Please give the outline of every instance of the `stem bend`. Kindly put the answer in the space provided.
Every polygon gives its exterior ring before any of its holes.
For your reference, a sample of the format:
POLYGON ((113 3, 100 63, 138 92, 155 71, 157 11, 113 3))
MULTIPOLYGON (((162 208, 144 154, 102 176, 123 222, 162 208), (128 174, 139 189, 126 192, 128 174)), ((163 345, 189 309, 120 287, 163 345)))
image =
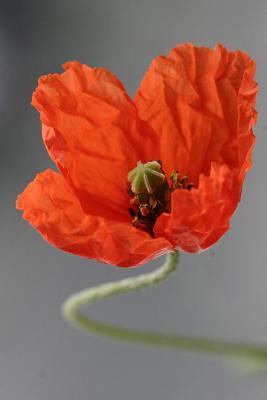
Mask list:
POLYGON ((90 304, 97 300, 101 300, 108 297, 134 291, 159 284, 165 280, 176 270, 179 260, 179 251, 168 253, 165 263, 158 269, 150 273, 128 278, 115 282, 110 282, 91 288, 82 291, 69 297, 64 303, 62 307, 62 312, 64 319, 74 326, 88 333, 96 333, 108 337, 123 341, 168 348, 188 350, 198 352, 214 354, 232 357, 238 357, 245 367, 248 366, 254 371, 258 371, 267 370, 267 346, 263 345, 250 344, 235 342, 230 342, 178 335, 163 334, 147 331, 134 330, 99 322, 88 318, 80 312, 81 308, 90 304))

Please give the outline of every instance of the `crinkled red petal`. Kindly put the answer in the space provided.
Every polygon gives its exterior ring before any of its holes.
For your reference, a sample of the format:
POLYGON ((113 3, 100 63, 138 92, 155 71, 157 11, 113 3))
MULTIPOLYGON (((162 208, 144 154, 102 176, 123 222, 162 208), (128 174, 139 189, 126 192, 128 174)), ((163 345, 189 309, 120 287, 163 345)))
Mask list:
POLYGON ((27 186, 23 193, 18 196, 17 203, 17 208, 23 210, 23 216, 49 243, 62 250, 81 256, 95 259, 104 262, 123 267, 137 266, 174 248, 166 238, 153 239, 145 233, 133 228, 130 222, 124 223, 85 213, 72 189, 61 175, 51 170, 47 170, 37 175, 34 181, 27 186))
POLYGON ((198 188, 190 190, 177 190, 172 193, 172 210, 170 215, 166 214, 162 215, 159 219, 156 226, 156 231, 158 235, 164 236, 180 249, 192 253, 199 252, 212 246, 229 228, 230 219, 238 204, 241 194, 242 186, 238 177, 234 175, 227 165, 221 165, 212 163, 210 176, 201 175, 198 188))
POLYGON ((65 73, 40 77, 36 91, 33 93, 32 104, 39 110, 43 124, 43 138, 49 153, 80 199, 84 209, 88 211, 88 203, 93 199, 95 207, 94 214, 126 220, 128 199, 125 189, 128 171, 135 166, 137 161, 143 158, 147 147, 152 146, 152 136, 151 129, 138 118, 135 106, 130 99, 120 81, 107 70, 103 68, 91 68, 77 62, 69 62, 64 65, 65 73), (142 145, 139 144, 142 134, 142 145))
POLYGON ((160 158, 168 175, 174 169, 178 169, 196 183, 201 172, 209 176, 211 163, 226 164, 232 170, 237 170, 242 179, 251 164, 250 157, 254 142, 254 137, 251 129, 256 120, 255 102, 257 91, 257 85, 253 78, 255 71, 255 62, 245 53, 239 50, 231 52, 220 44, 213 49, 196 47, 191 44, 182 44, 171 50, 168 56, 159 56, 153 61, 144 78, 135 97, 135 102, 138 108, 140 117, 150 124, 156 133, 160 144, 160 158))

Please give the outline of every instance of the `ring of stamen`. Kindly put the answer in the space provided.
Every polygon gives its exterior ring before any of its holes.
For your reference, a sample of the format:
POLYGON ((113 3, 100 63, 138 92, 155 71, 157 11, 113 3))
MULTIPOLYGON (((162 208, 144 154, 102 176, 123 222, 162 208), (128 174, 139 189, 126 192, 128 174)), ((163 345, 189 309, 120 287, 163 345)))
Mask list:
POLYGON ((148 233, 151 237, 155 238, 154 227, 158 217, 164 212, 169 213, 171 212, 171 193, 177 189, 184 189, 191 190, 194 185, 193 183, 188 183, 188 178, 186 175, 182 176, 178 171, 173 171, 170 176, 171 185, 170 186, 162 167, 162 163, 159 161, 151 161, 144 164, 140 161, 138 161, 137 166, 128 173, 127 192, 130 198, 129 214, 133 217, 132 224, 135 227, 148 233))

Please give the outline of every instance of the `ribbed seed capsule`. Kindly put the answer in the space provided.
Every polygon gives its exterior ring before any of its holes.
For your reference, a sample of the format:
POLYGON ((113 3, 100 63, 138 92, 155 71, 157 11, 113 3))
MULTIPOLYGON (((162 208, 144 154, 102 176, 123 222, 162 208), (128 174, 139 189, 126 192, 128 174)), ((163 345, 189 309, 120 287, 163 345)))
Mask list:
POLYGON ((129 212, 132 217, 134 217, 132 221, 133 226, 148 233, 153 237, 155 237, 153 229, 157 219, 163 212, 169 212, 170 196, 170 189, 160 161, 152 161, 145 163, 138 161, 137 166, 128 173, 128 183, 127 192, 130 197, 130 205, 129 212))
POLYGON ((161 164, 157 161, 151 161, 144 164, 140 161, 138 161, 137 165, 134 169, 129 172, 128 176, 128 180, 131 184, 131 191, 135 194, 146 193, 150 195, 154 193, 166 180, 165 174, 161 171, 161 164))
POLYGON ((194 185, 193 183, 188 183, 188 177, 182 175, 177 171, 172 171, 170 178, 171 183, 170 187, 162 167, 162 163, 159 161, 152 161, 145 163, 138 161, 137 166, 128 173, 127 192, 130 198, 129 215, 133 217, 132 224, 133 226, 150 234, 153 239, 155 237, 154 228, 158 217, 163 213, 171 213, 171 193, 177 189, 186 189, 191 190, 194 185))

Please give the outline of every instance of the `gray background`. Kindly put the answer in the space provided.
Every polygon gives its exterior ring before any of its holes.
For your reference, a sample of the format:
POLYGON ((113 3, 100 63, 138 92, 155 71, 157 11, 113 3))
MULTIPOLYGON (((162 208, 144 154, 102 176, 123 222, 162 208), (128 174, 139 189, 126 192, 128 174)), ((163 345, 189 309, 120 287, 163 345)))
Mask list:
MULTIPOLYGON (((258 102, 259 119, 255 131, 257 138, 253 169, 247 178, 242 202, 232 221, 231 231, 211 250, 199 255, 183 255, 178 273, 168 282, 154 289, 97 304, 91 310, 92 315, 100 319, 135 327, 232 339, 243 339, 267 342, 267 270, 266 266, 267 188, 266 178, 267 124, 265 117, 267 69, 267 4, 265 0, 161 0, 59 1, 2 1, 0 3, 0 118, 1 130, 0 163, 1 184, 0 355, 0 398, 7 400, 74 400, 79 399, 108 400, 175 400, 267 400, 267 377, 254 379, 241 376, 223 362, 220 358, 119 343, 93 336, 88 337, 71 328, 61 320, 60 309, 62 301, 71 293, 95 284, 136 274, 142 270, 123 270, 63 253, 47 245, 36 232, 23 221, 14 206, 16 196, 37 173, 52 165, 41 141, 39 116, 30 105, 31 94, 41 74, 60 71, 60 65, 67 60, 76 59, 94 66, 106 66, 119 76, 132 96, 152 58, 160 53, 165 53, 178 42, 191 41, 197 44, 213 46, 218 41, 233 49, 242 48, 258 61, 257 77, 260 87, 258 102)), ((150 271, 164 260, 159 259, 143 267, 142 271, 150 271)))

